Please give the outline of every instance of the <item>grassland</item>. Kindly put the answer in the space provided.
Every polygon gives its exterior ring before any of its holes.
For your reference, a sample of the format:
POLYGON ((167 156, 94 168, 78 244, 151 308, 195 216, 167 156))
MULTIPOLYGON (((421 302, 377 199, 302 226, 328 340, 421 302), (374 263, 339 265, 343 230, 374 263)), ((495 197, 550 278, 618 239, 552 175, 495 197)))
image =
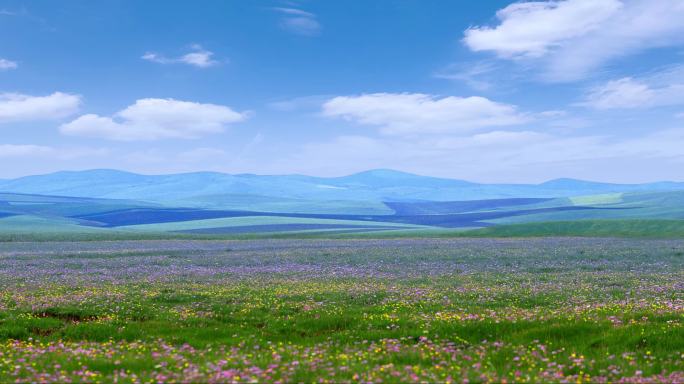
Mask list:
POLYGON ((547 238, 535 239, 266 240, 244 241, 151 240, 147 241, 0 243, 0 382, 33 382, 98 381, 113 382, 161 381, 244 382, 248 381, 409 382, 463 381, 490 382, 588 381, 671 382, 684 380, 684 240, 660 240, 547 238))
POLYGON ((0 219, 0 242, 94 241, 141 240, 241 240, 272 239, 360 239, 497 238, 564 237, 607 237, 653 239, 684 239, 684 220, 664 220, 646 219, 624 220, 581 220, 499 225, 486 228, 443 228, 393 223, 297 218, 263 217, 245 217, 178 222, 109 228, 85 227, 66 224, 61 221, 47 220, 21 216, 0 219), (302 230, 282 230, 290 225, 299 223, 311 224, 314 229, 302 230), (355 229, 344 230, 350 224, 354 224, 355 229), (270 227, 271 232, 262 231, 263 227, 270 227), (331 225, 331 229, 324 229, 326 225, 331 225))
POLYGON ((661 238, 684 238, 684 220, 577 220, 573 221, 545 222, 507 225, 485 228, 467 232, 466 236, 497 237, 532 237, 555 236, 600 237, 661 238))

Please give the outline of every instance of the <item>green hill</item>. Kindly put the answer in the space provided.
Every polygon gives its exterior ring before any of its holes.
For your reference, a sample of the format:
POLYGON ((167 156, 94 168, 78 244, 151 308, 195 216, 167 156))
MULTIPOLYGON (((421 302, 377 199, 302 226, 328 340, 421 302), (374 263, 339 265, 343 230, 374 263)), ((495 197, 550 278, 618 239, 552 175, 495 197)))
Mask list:
POLYGON ((181 232, 188 236, 248 237, 254 235, 264 236, 353 237, 444 237, 467 236, 516 237, 539 236, 567 236, 684 237, 684 191, 632 192, 574 196, 569 198, 519 198, 461 201, 407 201, 403 202, 326 201, 242 195, 207 196, 218 205, 208 209, 202 206, 208 202, 187 200, 173 204, 152 203, 121 199, 110 199, 7 193, 0 192, 0 235, 15 241, 41 235, 72 237, 78 233, 97 238, 110 236, 175 237, 181 232))

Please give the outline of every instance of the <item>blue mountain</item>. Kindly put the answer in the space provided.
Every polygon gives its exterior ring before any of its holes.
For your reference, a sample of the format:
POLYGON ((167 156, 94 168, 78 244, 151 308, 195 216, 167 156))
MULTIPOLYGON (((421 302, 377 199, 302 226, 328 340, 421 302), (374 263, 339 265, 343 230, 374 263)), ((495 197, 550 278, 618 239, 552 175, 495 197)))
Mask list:
POLYGON ((558 179, 539 184, 479 184, 461 180, 431 177, 384 169, 376 169, 341 177, 317 177, 301 175, 278 175, 228 174, 212 172, 202 172, 162 175, 144 175, 114 170, 65 171, 42 175, 30 176, 9 180, 0 180, 0 192, 133 200, 154 202, 193 203, 194 206, 227 200, 236 195, 247 202, 251 196, 254 200, 295 201, 362 201, 373 202, 394 201, 398 202, 423 201, 456 201, 517 198, 548 198, 623 192, 669 191, 684 190, 684 183, 666 182, 643 184, 612 184, 570 179, 558 179))

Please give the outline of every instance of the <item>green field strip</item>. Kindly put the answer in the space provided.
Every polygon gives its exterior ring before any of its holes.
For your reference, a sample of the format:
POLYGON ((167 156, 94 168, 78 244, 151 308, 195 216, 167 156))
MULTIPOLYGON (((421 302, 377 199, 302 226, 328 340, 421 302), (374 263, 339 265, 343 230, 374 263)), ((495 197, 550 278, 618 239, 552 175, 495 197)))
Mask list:
POLYGON ((198 220, 178 222, 149 224, 125 226, 117 228, 124 230, 148 231, 159 232, 178 231, 198 229, 205 229, 227 227, 235 227, 257 225, 286 224, 330 224, 349 225, 378 226, 389 226, 405 228, 431 228, 426 226, 397 223, 369 221, 306 218, 271 216, 249 216, 245 217, 238 217, 198 220))
POLYGON ((58 218, 47 218, 35 216, 23 215, 17 215, 0 219, 0 233, 52 233, 75 232, 83 233, 106 232, 106 229, 79 225, 75 222, 68 219, 58 218))

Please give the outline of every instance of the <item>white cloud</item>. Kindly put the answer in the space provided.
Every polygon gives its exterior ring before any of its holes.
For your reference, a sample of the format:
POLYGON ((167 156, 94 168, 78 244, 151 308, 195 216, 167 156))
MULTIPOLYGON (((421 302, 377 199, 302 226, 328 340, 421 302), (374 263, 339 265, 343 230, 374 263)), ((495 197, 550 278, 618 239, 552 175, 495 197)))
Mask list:
POLYGON ((666 129, 649 134, 644 136, 622 140, 612 145, 610 149, 613 153, 632 158, 678 158, 684 161, 684 129, 666 129))
MULTIPOLYGON (((257 134, 253 139, 241 146, 233 142, 231 146, 226 148, 216 147, 190 147, 185 150, 173 148, 160 148, 148 147, 140 151, 122 153, 117 159, 123 161, 128 169, 135 169, 140 172, 149 173, 165 173, 209 171, 234 173, 253 172, 257 171, 258 163, 265 160, 264 151, 252 151, 263 137, 261 134, 257 134)), ((274 152, 282 153, 282 149, 274 152)))
POLYGON ((14 157, 18 157, 31 156, 43 154, 48 154, 53 152, 53 148, 45 146, 33 145, 22 145, 4 144, 0 144, 0 158, 14 157))
POLYGON ((289 99, 285 99, 269 103, 268 106, 269 108, 277 111, 286 112, 304 111, 311 112, 318 110, 321 106, 324 103, 335 95, 314 95, 310 96, 297 97, 289 99))
POLYGON ((608 18, 621 8, 622 4, 617 0, 570 0, 566 1, 524 2, 512 4, 498 11, 496 15, 500 22, 496 28, 484 27, 474 27, 465 31, 464 43, 474 51, 493 51, 503 57, 529 56, 538 57, 548 53, 549 49, 557 46, 570 39, 584 35, 597 28, 608 18))
POLYGON ((307 143, 301 149, 279 160, 266 171, 271 173, 294 172, 309 174, 347 174, 373 168, 392 168, 417 173, 485 182, 540 182, 559 177, 570 177, 617 182, 639 182, 682 178, 675 165, 684 161, 684 129, 670 129, 627 139, 605 136, 571 136, 529 131, 492 131, 464 137, 428 136, 407 139, 402 137, 378 138, 363 136, 341 136, 329 141, 307 143))
POLYGON ((6 93, 0 94, 0 123, 30 121, 52 120, 67 117, 77 112, 81 102, 81 96, 59 92, 46 96, 34 96, 12 93, 6 93))
POLYGON ((281 25, 286 29, 292 32, 302 35, 309 36, 316 35, 320 29, 320 25, 317 20, 311 18, 305 17, 288 17, 283 20, 281 25))
POLYGON ((298 9, 295 8, 277 7, 272 8, 272 9, 281 13, 288 15, 313 18, 317 17, 312 13, 308 12, 298 9))
POLYGON ((145 60, 161 64, 169 64, 175 62, 174 60, 166 58, 156 53, 152 52, 147 52, 147 53, 140 57, 144 60, 145 60))
POLYGON ((157 53, 151 52, 145 53, 141 58, 145 60, 161 64, 171 64, 178 63, 185 64, 201 68, 207 68, 218 65, 219 61, 212 59, 214 53, 203 48, 199 45, 192 45, 191 47, 192 51, 179 57, 173 58, 166 57, 157 53))
POLYGON ((644 108, 677 105, 684 105, 684 65, 673 67, 639 79, 628 77, 616 80, 612 80, 590 89, 584 101, 578 104, 600 110, 613 109, 644 108))
POLYGON ((68 160, 86 157, 103 156, 109 154, 110 150, 101 148, 87 148, 79 147, 59 148, 48 146, 28 144, 0 144, 0 158, 4 158, 27 157, 31 158, 40 157, 57 160, 68 160))
POLYGON ((223 150, 218 148, 204 147, 199 147, 186 150, 170 150, 162 148, 145 148, 144 150, 122 153, 120 157, 127 165, 127 167, 133 167, 142 172, 159 173, 193 172, 194 171, 216 171, 226 166, 229 162, 231 157, 229 152, 223 150))
POLYGON ((593 88, 587 96, 586 101, 581 104, 597 109, 629 108, 640 107, 650 105, 655 97, 655 92, 645 84, 628 77, 617 80, 610 81, 603 85, 593 88))
POLYGON ((18 65, 16 62, 1 58, 0 59, 0 71, 7 70, 15 69, 19 66, 18 65))
POLYGON ((281 27, 286 30, 295 34, 306 36, 313 36, 318 34, 321 30, 321 26, 315 14, 294 8, 274 7, 273 10, 282 14, 283 14, 280 24, 281 27))
POLYGON ((221 149, 216 148, 204 147, 200 147, 185 151, 178 154, 178 158, 183 161, 192 162, 204 162, 219 159, 223 159, 227 154, 227 152, 221 149))
POLYGON ((485 127, 516 125, 529 121, 530 117, 518 112, 515 106, 495 102, 483 97, 456 97, 452 96, 440 98, 432 95, 404 93, 400 94, 383 93, 355 96, 340 96, 327 101, 323 106, 323 115, 330 117, 341 117, 361 124, 381 127, 381 133, 390 134, 438 133, 459 133, 485 127))
POLYGON ((464 43, 474 51, 491 51, 503 58, 520 59, 543 66, 543 77, 552 81, 570 81, 582 78, 611 60, 652 48, 682 45, 684 41, 684 3, 680 0, 631 0, 627 1, 609 0, 564 0, 556 1, 514 3, 496 13, 500 23, 494 27, 473 27, 465 32, 464 43))
POLYGON ((495 80, 491 78, 491 74, 497 69, 493 63, 481 61, 482 62, 468 63, 454 63, 439 71, 434 74, 434 77, 444 79, 455 81, 461 81, 473 89, 480 91, 484 91, 488 90, 492 87, 495 80))
POLYGON ((84 115, 71 122, 61 126, 60 131, 64 134, 77 136, 96 137, 114 140, 128 141, 141 140, 152 140, 170 138, 195 138, 208 134, 223 132, 228 124, 239 122, 247 119, 247 114, 236 112, 226 106, 174 100, 175 99, 159 99, 149 98, 138 100, 132 105, 110 117, 104 117, 93 114, 84 115))

